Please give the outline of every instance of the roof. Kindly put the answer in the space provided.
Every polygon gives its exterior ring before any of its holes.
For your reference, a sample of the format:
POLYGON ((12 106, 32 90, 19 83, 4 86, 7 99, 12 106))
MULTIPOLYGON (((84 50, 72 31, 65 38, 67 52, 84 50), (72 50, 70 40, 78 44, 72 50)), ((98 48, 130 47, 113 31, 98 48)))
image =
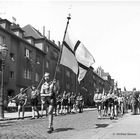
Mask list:
POLYGON ((11 24, 11 22, 9 20, 0 18, 0 22, 7 22, 11 24))
POLYGON ((18 25, 20 24, 12 24, 11 26, 11 30, 14 31, 21 30, 19 31, 24 32, 24 30, 18 25))
POLYGON ((42 34, 29 24, 27 25, 22 28, 25 32, 24 33, 25 38, 26 37, 31 36, 36 39, 43 39, 44 37, 42 34))

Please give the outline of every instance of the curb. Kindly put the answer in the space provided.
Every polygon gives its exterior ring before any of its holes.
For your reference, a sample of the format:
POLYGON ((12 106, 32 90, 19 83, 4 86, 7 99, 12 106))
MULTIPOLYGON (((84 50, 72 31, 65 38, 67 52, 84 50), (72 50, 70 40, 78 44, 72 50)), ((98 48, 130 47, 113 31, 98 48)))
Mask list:
MULTIPOLYGON (((19 118, 15 117, 12 117, 14 118, 8 118, 0 119, 0 123, 2 121, 14 120, 17 120, 19 118)), ((97 108, 93 108, 91 109, 84 109, 84 113, 86 111, 95 111, 96 109, 97 108)), ((31 118, 33 116, 29 115, 31 116, 25 116, 24 119, 27 118, 31 118)), ((46 116, 44 113, 43 116, 46 116)), ((67 113, 67 115, 68 115, 68 114, 67 113)))
MULTIPOLYGON (((0 119, 0 121, 4 121, 11 120, 17 120, 19 118, 15 117, 17 118, 8 118, 0 119)), ((31 116, 25 116, 24 119, 27 118, 33 117, 31 116)))

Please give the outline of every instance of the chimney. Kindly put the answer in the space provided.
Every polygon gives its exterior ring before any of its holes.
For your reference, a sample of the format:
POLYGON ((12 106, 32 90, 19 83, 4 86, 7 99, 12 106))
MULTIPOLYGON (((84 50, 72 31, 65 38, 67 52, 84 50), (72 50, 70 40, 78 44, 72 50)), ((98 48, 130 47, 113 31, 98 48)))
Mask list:
POLYGON ((50 39, 50 30, 48 30, 48 34, 47 37, 49 41, 50 39))
POLYGON ((45 36, 45 26, 43 26, 43 36, 45 36))

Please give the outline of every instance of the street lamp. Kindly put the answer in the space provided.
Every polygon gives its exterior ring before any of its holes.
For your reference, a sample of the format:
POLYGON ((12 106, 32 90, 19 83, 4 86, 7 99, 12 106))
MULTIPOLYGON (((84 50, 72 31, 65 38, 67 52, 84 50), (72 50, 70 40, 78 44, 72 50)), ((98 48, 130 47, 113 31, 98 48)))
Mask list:
POLYGON ((4 93, 3 95, 3 87, 4 83, 3 85, 4 73, 4 67, 6 58, 8 53, 8 49, 6 45, 5 44, 1 45, 0 43, 0 58, 2 63, 1 64, 1 81, 0 96, 0 119, 3 119, 4 117, 4 110, 3 97, 4 93))

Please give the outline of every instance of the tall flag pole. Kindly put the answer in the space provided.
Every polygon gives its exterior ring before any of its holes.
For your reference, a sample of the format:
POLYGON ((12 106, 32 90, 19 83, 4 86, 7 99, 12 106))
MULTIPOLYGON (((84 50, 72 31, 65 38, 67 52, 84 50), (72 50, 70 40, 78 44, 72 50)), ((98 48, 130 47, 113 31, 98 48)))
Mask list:
POLYGON ((60 51, 57 63, 55 71, 54 78, 53 79, 57 78, 56 77, 56 74, 58 67, 60 63, 62 52, 64 44, 64 42, 66 35, 66 34, 68 27, 70 18, 71 20, 71 16, 72 15, 68 14, 66 27, 65 30, 63 38, 62 45, 60 48, 60 51))
MULTIPOLYGON (((85 76, 90 67, 95 61, 92 55, 87 49, 81 41, 75 38, 73 33, 71 31, 69 27, 68 29, 68 24, 67 24, 63 40, 63 43, 61 53, 61 57, 58 62, 63 65, 69 68, 76 74, 76 78, 77 78, 79 83, 85 76)), ((77 82, 76 84, 78 84, 77 82)))

